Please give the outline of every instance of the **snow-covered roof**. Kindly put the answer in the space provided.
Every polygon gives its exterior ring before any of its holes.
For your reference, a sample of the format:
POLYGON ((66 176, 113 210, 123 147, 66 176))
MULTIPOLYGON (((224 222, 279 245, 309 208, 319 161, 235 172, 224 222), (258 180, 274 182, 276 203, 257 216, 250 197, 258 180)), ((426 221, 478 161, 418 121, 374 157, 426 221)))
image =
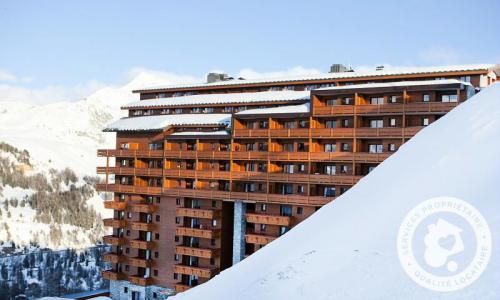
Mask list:
POLYGON ((265 92, 239 93, 204 94, 184 96, 146 100, 133 102, 122 107, 123 108, 152 107, 176 106, 189 105, 202 105, 213 104, 236 103, 246 103, 269 102, 294 101, 309 100, 310 94, 308 91, 269 91, 265 92))
POLYGON ((192 131, 186 132, 188 131, 182 132, 176 132, 169 135, 172 136, 222 136, 229 135, 228 131, 223 130, 221 131, 212 131, 208 132, 192 131))
POLYGON ((157 115, 151 116, 131 117, 123 118, 108 125, 104 129, 104 131, 148 131, 161 130, 167 127, 177 125, 175 126, 190 125, 223 125, 230 126, 231 120, 231 114, 201 114, 197 115, 187 114, 174 115, 157 115))
POLYGON ((369 77, 389 76, 394 75, 408 75, 421 74, 440 73, 466 71, 487 70, 498 66, 494 64, 470 64, 468 65, 432 66, 430 67, 397 67, 387 68, 383 70, 376 71, 350 72, 346 72, 319 74, 306 75, 282 77, 244 80, 232 80, 209 83, 186 84, 176 85, 155 86, 143 89, 135 90, 134 92, 158 90, 168 89, 185 88, 215 87, 218 86, 243 85, 270 83, 280 83, 285 82, 317 80, 340 79, 352 78, 369 77))
POLYGON ((404 87, 417 86, 440 85, 457 85, 455 84, 472 85, 469 83, 454 79, 444 79, 442 80, 435 80, 413 81, 386 82, 376 83, 357 84, 349 85, 339 86, 320 88, 314 91, 331 90, 339 90, 362 89, 376 88, 395 87, 404 87))
POLYGON ((305 113, 309 113, 310 111, 310 104, 308 103, 303 103, 305 104, 296 105, 282 106, 269 108, 251 109, 239 112, 234 115, 241 116, 253 115, 266 114, 264 115, 271 114, 282 114, 305 113))

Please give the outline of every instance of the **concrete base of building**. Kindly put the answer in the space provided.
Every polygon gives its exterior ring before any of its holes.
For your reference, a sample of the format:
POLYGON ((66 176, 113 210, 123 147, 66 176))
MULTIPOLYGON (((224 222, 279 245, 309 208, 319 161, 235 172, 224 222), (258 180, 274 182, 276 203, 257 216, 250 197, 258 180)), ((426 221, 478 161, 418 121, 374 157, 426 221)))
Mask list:
POLYGON ((166 299, 170 295, 174 295, 174 290, 169 288, 161 287, 152 285, 147 287, 142 286, 134 285, 127 281, 110 281, 110 297, 114 300, 139 300, 166 299))
POLYGON ((246 204, 242 201, 234 201, 234 211, 233 244, 233 254, 232 263, 233 265, 239 262, 244 259, 245 255, 245 239, 246 221, 245 217, 246 211, 246 204))

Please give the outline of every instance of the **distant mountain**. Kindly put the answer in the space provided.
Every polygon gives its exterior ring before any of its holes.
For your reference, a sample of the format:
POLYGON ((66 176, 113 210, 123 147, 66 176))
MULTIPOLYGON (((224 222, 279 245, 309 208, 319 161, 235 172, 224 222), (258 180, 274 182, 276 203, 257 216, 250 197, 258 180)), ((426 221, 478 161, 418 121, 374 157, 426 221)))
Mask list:
MULTIPOLYGON (((497 252, 500 247, 500 154, 500 84, 496 84, 482 91, 419 133, 350 190, 295 227, 288 233, 206 283, 173 297, 178 300, 213 299, 256 300, 270 300, 395 299, 500 299, 500 257, 497 252), (489 263, 484 272, 476 281, 460 290, 447 292, 435 292, 418 285, 406 274, 398 257, 397 236, 406 215, 415 207, 429 198, 447 196, 463 199, 473 205, 484 217, 490 228, 493 240, 491 247, 476 246, 487 234, 477 236, 465 245, 480 254, 479 259, 488 258, 484 249, 493 249, 489 263)), ((453 235, 439 242, 438 250, 447 253, 458 239, 453 235)), ((453 264, 449 265, 448 271, 452 272, 458 266, 467 266, 466 256, 453 256, 453 264)), ((474 212, 462 206, 455 209, 461 209, 474 220, 479 220, 474 212)), ((477 274, 477 268, 455 281, 468 280, 468 276, 477 274)), ((424 243, 423 237, 415 242, 424 243)), ((425 243, 430 242, 425 235, 425 243)))
POLYGON ((138 94, 132 94, 132 90, 146 86, 178 83, 179 79, 185 82, 194 79, 187 77, 178 77, 143 71, 126 85, 101 89, 84 99, 73 102, 61 102, 43 105, 33 105, 24 103, 0 102, 0 242, 4 243, 6 250, 11 242, 18 246, 26 246, 32 243, 53 249, 77 248, 81 249, 94 245, 103 235, 102 217, 113 213, 103 209, 102 200, 95 191, 96 166, 105 164, 97 156, 97 149, 114 147, 114 134, 101 132, 104 125, 123 116, 120 106, 138 99, 138 94))

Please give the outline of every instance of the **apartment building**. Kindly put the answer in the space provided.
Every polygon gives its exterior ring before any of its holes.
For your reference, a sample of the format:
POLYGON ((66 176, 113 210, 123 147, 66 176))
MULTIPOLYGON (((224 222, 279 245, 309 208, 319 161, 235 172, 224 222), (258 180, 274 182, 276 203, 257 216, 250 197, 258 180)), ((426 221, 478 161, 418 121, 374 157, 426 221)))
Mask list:
POLYGON ((463 65, 386 70, 380 68, 372 72, 356 72, 344 67, 331 67, 335 72, 326 74, 257 80, 234 79, 224 75, 209 74, 209 83, 159 87, 137 90, 140 100, 124 107, 129 116, 108 125, 105 131, 116 132, 116 149, 98 150, 98 156, 106 158, 106 165, 96 168, 105 180, 96 187, 103 192, 112 192, 114 197, 104 202, 106 208, 114 210, 114 217, 103 221, 113 229, 113 234, 104 237, 104 242, 113 246, 111 251, 103 256, 113 267, 102 274, 111 281, 111 296, 115 299, 160 299, 200 284, 281 236, 326 204, 344 193, 423 128, 441 117, 484 87, 495 82, 500 72, 499 65, 463 65))

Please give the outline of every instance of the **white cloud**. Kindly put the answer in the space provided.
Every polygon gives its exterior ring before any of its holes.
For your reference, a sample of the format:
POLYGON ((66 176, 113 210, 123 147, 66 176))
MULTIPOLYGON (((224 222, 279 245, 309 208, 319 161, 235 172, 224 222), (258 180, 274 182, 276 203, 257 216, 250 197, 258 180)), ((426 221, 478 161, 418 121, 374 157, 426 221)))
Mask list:
POLYGON ((6 70, 4 70, 0 69, 0 82, 2 81, 11 82, 15 82, 17 79, 17 77, 11 73, 6 70))
POLYGON ((459 63, 461 56, 459 52, 455 49, 444 46, 435 46, 423 50, 417 55, 423 63, 435 65, 448 65, 455 64, 459 63))

